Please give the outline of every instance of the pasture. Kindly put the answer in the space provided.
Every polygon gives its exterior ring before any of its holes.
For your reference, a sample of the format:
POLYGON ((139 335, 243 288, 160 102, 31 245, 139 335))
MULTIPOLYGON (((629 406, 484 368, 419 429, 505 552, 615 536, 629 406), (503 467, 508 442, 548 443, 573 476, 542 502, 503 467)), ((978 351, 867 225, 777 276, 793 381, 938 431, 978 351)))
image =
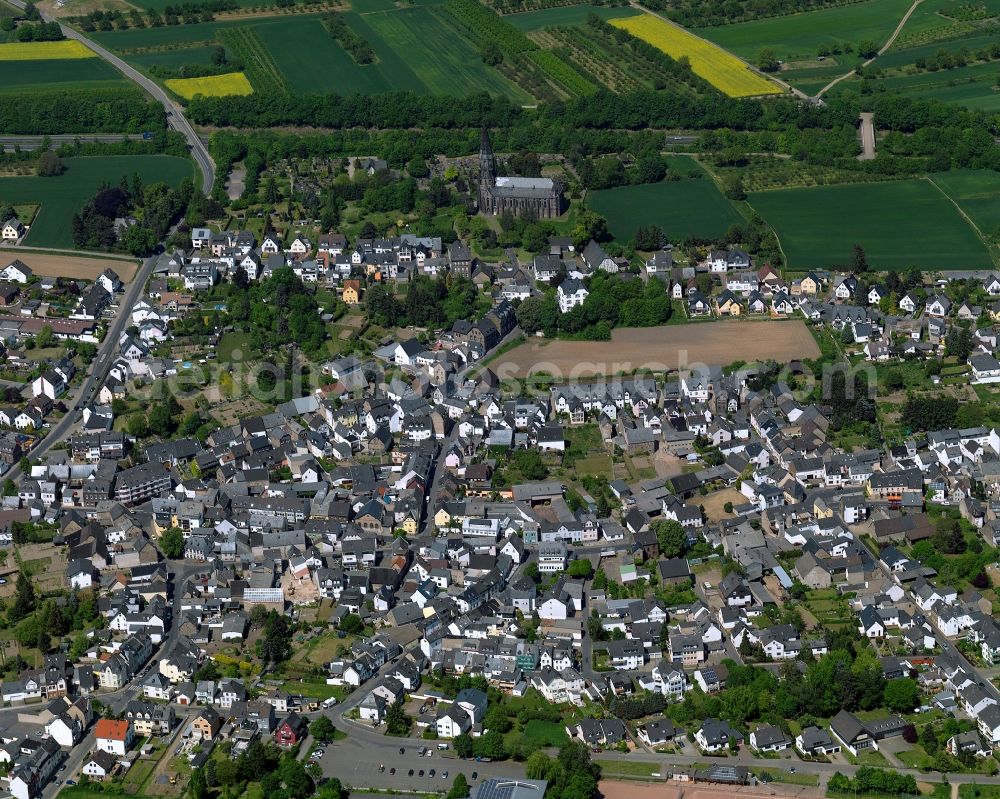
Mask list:
POLYGON ((795 359, 819 357, 819 348, 803 322, 797 321, 722 321, 714 323, 692 323, 643 328, 619 328, 612 331, 612 340, 607 342, 559 340, 532 338, 491 362, 490 368, 502 379, 549 375, 557 380, 578 379, 627 373, 648 368, 658 372, 698 363, 723 366, 740 359, 750 362, 767 359, 785 362, 795 359))
POLYGON ((686 57, 690 60, 692 71, 732 98, 782 93, 782 89, 774 82, 755 72, 733 55, 712 43, 656 16, 647 14, 610 20, 612 25, 623 29, 663 51, 675 59, 686 57))
POLYGON ((731 225, 742 221, 741 216, 707 175, 701 178, 689 178, 652 184, 635 185, 590 192, 587 197, 588 207, 605 217, 615 238, 624 241, 631 239, 639 226, 658 225, 669 239, 681 239, 689 237, 712 239, 721 237, 731 225))
POLYGON ((127 82, 118 71, 101 59, 96 58, 33 60, 26 62, 7 60, 0 60, 0 92, 19 92, 27 89, 44 91, 67 88, 79 89, 84 88, 110 88, 116 85, 126 86, 127 82))
POLYGON ((73 248, 71 225, 72 218, 105 182, 115 185, 123 178, 139 173, 146 185, 161 181, 176 185, 185 177, 193 177, 193 165, 189 160, 177 157, 157 155, 115 156, 64 158, 65 172, 57 177, 0 177, 0 204, 38 203, 41 207, 24 242, 25 246, 73 248))
MULTIPOLYGON (((865 2, 839 6, 807 12, 703 29, 698 32, 707 39, 749 60, 753 59, 763 46, 772 48, 779 59, 787 60, 815 57, 819 47, 849 43, 855 46, 862 40, 869 39, 880 45, 887 39, 911 4, 910 0, 871 0, 865 2)), ((846 67, 840 70, 842 75, 853 64, 855 55, 843 56, 846 67)))
POLYGON ((19 61, 17 62, 62 59, 79 59, 96 57, 95 53, 78 41, 69 39, 58 41, 32 42, 21 42, 0 44, 0 61, 19 61))
POLYGON ((946 196, 929 181, 921 178, 892 182, 769 191, 751 194, 748 201, 776 231, 789 268, 796 270, 842 266, 850 263, 852 246, 857 243, 865 249, 871 268, 877 270, 900 270, 913 266, 935 270, 993 268, 993 262, 983 241, 946 196))
POLYGON ((185 99, 190 99, 198 94, 209 97, 216 96, 248 95, 253 93, 253 89, 243 72, 235 72, 219 75, 193 78, 175 79, 169 79, 164 81, 165 86, 179 96, 185 99))
POLYGON ((591 12, 606 20, 640 15, 641 11, 628 7, 610 7, 582 4, 556 7, 507 15, 503 19, 525 33, 549 27, 574 26, 584 24, 591 12))

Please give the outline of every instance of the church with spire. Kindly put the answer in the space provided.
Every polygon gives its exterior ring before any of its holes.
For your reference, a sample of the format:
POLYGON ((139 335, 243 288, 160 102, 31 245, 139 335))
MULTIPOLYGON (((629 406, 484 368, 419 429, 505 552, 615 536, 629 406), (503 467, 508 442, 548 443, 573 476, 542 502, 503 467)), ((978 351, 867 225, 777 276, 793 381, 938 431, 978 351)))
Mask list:
POLYGON ((481 213, 493 215, 511 214, 515 216, 532 216, 537 219, 549 219, 559 216, 563 210, 562 188, 556 180, 542 177, 534 178, 511 176, 496 176, 496 159, 493 153, 488 131, 484 128, 482 132, 480 155, 480 171, 478 189, 478 207, 481 213))

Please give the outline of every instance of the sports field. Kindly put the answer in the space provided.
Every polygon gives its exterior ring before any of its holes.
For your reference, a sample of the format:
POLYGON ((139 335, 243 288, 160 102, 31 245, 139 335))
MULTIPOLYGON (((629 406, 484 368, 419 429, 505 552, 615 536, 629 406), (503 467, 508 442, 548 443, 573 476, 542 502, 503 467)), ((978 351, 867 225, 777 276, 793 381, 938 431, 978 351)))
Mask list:
POLYGON ((611 24, 627 31, 660 49, 675 59, 687 57, 691 64, 692 71, 728 95, 734 97, 752 96, 781 93, 782 89, 775 83, 752 70, 732 54, 676 25, 651 14, 645 14, 611 20, 611 24))
POLYGON ((78 59, 96 57, 95 53, 81 43, 75 40, 63 40, 59 41, 35 42, 21 42, 0 44, 0 61, 12 60, 21 62, 28 61, 62 59, 78 59))
POLYGON ((159 155, 107 156, 70 158, 64 159, 66 171, 58 177, 0 177, 0 205, 26 203, 39 203, 41 207, 24 242, 25 246, 73 248, 71 225, 72 218, 95 193, 104 182, 116 186, 121 179, 139 172, 145 185, 157 182, 167 182, 176 186, 184 177, 194 177, 193 165, 189 160, 177 157, 159 155))
POLYGON ((633 238, 639 226, 658 225, 669 239, 692 237, 703 239, 715 239, 721 237, 731 225, 742 221, 741 216, 719 190, 711 179, 706 176, 699 179, 690 178, 674 181, 621 187, 591 192, 587 196, 587 206, 605 217, 615 238, 625 241, 633 238))
POLYGON ((253 93, 253 89, 243 72, 236 72, 218 75, 194 78, 170 79, 164 81, 165 86, 182 98, 189 99, 199 94, 207 97, 218 96, 248 95, 253 93))
POLYGON ((556 7, 513 14, 504 16, 505 21, 525 32, 556 26, 572 26, 584 24, 591 12, 604 19, 619 18, 640 15, 642 11, 629 7, 610 7, 582 4, 576 5, 556 7))
POLYGON ((912 266, 936 270, 993 268, 993 263, 984 243, 947 197, 926 179, 911 179, 893 182, 770 191, 751 194, 748 201, 776 231, 790 268, 798 270, 842 266, 850 263, 852 246, 858 244, 864 247, 872 270, 900 270, 912 266))
POLYGON ((0 60, 0 92, 6 93, 26 90, 50 90, 66 88, 82 89, 87 88, 108 88, 118 85, 125 86, 128 82, 118 71, 101 59, 95 58, 32 60, 24 62, 9 60, 0 60))
MULTIPOLYGON (((786 60, 815 57, 819 47, 849 43, 855 47, 862 40, 870 40, 880 45, 886 41, 911 4, 911 0, 871 0, 864 2, 716 27, 700 29, 698 34, 743 57, 752 61, 762 47, 772 48, 779 59, 786 60)), ((855 56, 850 55, 848 65, 849 70, 855 56)))

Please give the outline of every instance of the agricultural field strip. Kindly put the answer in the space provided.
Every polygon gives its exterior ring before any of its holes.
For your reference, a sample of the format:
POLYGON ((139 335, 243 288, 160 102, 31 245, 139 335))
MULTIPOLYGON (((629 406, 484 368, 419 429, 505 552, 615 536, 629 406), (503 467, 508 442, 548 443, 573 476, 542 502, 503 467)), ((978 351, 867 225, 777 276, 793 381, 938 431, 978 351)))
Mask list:
POLYGON ((176 94, 185 99, 190 99, 198 94, 206 96, 218 96, 247 95, 252 94, 253 88, 243 72, 236 72, 202 77, 164 80, 164 85, 176 94))
POLYGON ((290 88, 285 77, 271 56, 256 29, 252 27, 221 28, 218 33, 220 39, 244 65, 244 74, 256 91, 273 91, 281 93, 290 93, 290 88))
POLYGON ((20 91, 30 87, 43 87, 47 90, 57 86, 85 86, 106 87, 112 84, 126 85, 127 81, 116 69, 97 57, 84 59, 65 59, 35 60, 27 62, 31 66, 27 69, 25 63, 14 61, 0 60, 0 92, 20 91))
POLYGON ((536 66, 549 79, 573 93, 591 93, 595 87, 571 66, 551 56, 537 55, 548 51, 541 51, 536 43, 519 30, 491 10, 482 5, 476 0, 446 0, 440 8, 449 13, 461 28, 465 36, 481 47, 491 44, 495 45, 510 59, 527 53, 528 61, 536 66))
POLYGON ((976 230, 948 195, 922 178, 877 183, 768 191, 750 194, 749 203, 776 231, 790 268, 799 269, 831 267, 848 261, 852 244, 859 243, 865 248, 871 262, 881 269, 903 269, 913 266, 938 269, 957 268, 993 268, 993 257, 976 230), (913 236, 914 230, 935 230, 935 237, 913 236))
POLYGON ((0 44, 0 61, 15 61, 19 62, 62 59, 71 60, 75 59, 96 58, 96 54, 79 41, 66 39, 59 41, 31 42, 21 42, 0 44))
MULTIPOLYGON (((832 47, 845 44, 857 45, 862 39, 869 39, 880 45, 887 39, 911 4, 912 0, 870 0, 864 2, 818 9, 806 12, 697 30, 701 36, 744 58, 752 59, 763 46, 773 49, 778 58, 788 60, 816 57, 819 46, 832 47)), ((851 64, 847 63, 840 69, 841 73, 850 68, 851 64)))
POLYGON ((604 19, 641 15, 642 11, 631 7, 616 7, 594 6, 583 4, 575 4, 504 15, 504 20, 520 30, 527 32, 559 26, 580 26, 586 23, 588 16, 593 13, 604 19))
POLYGON ((777 84, 753 71, 736 56, 713 43, 701 38, 682 28, 651 14, 644 14, 643 16, 612 19, 609 24, 623 29, 658 48, 675 59, 687 57, 690 61, 693 72, 730 96, 739 97, 782 93, 782 89, 777 84))
MULTIPOLYGON (((575 65, 611 89, 617 91, 627 91, 647 88, 649 84, 641 80, 636 73, 642 71, 640 66, 633 59, 628 62, 628 70, 580 28, 574 27, 550 27, 533 32, 528 35, 543 48, 556 51, 565 50, 575 65)), ((624 63, 627 54, 620 50, 615 56, 624 63)))

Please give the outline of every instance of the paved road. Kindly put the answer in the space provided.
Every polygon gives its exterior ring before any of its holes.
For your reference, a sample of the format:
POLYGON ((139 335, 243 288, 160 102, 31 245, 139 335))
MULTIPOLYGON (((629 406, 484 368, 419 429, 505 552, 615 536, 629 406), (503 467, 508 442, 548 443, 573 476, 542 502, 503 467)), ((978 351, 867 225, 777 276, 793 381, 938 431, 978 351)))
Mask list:
POLYGON ((142 140, 142 134, 57 134, 46 137, 42 136, 28 136, 10 135, 0 136, 0 144, 6 152, 12 152, 17 145, 23 151, 30 151, 40 148, 46 138, 54 145, 66 143, 73 143, 78 140, 82 142, 116 143, 125 140, 142 140))
POLYGON ((873 120, 873 114, 870 112, 862 112, 860 115, 860 133, 862 148, 862 154, 858 156, 858 160, 871 160, 875 158, 876 152, 875 130, 873 120))
MULTIPOLYGON (((106 379, 110 367, 118 355, 118 339, 130 320, 131 310, 150 277, 155 264, 155 258, 147 258, 139 269, 132 281, 118 300, 119 307, 85 379, 75 395, 76 400, 61 420, 51 427, 43 439, 28 455, 32 459, 39 458, 55 445, 71 434, 78 421, 77 411, 90 403, 106 379)), ((17 482, 23 474, 16 463, 0 474, 0 479, 8 478, 17 482)), ((66 400, 68 405, 72 401, 68 396, 66 400)))
MULTIPOLYGON (((211 192, 215 176, 215 165, 204 143, 184 116, 180 107, 176 105, 159 85, 129 65, 120 58, 78 31, 60 23, 63 34, 68 38, 80 41, 132 81, 138 84, 163 105, 167 115, 169 125, 185 136, 192 154, 202 173, 202 192, 207 195, 211 192)), ((24 10, 26 3, 22 0, 10 0, 11 4, 20 9, 24 10)), ((52 21, 51 16, 42 14, 47 21, 52 21)))

